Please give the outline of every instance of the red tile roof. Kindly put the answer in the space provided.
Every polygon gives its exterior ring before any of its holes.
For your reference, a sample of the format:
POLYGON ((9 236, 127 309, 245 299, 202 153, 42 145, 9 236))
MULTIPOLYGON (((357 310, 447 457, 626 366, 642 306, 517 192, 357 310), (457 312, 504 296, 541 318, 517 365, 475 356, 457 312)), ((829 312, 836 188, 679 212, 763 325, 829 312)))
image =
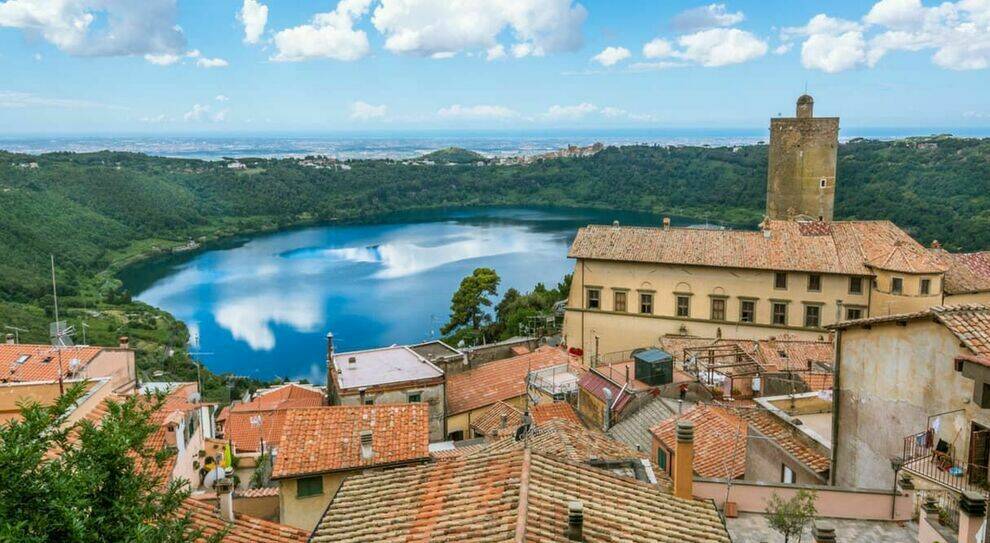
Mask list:
POLYGON ((990 355, 990 305, 976 304, 961 304, 952 306, 935 306, 922 311, 911 313, 880 316, 842 322, 829 326, 829 328, 842 329, 886 323, 901 322, 923 319, 931 319, 944 326, 960 339, 962 343, 976 355, 983 356, 990 355))
POLYGON ((746 421, 724 408, 710 404, 699 404, 679 416, 672 416, 649 430, 670 451, 676 451, 676 422, 680 417, 694 422, 694 450, 693 469, 695 473, 703 477, 720 478, 739 478, 745 475, 748 428, 746 421))
POLYGON ((830 466, 830 457, 805 444, 795 436, 795 431, 775 416, 762 408, 733 408, 734 412, 745 420, 760 433, 772 440, 792 456, 815 472, 821 474, 829 470, 830 466))
POLYGON ((499 401, 505 401, 526 394, 526 376, 529 371, 555 365, 569 363, 570 357, 564 350, 547 346, 543 346, 533 352, 507 359, 487 363, 471 370, 447 377, 446 385, 447 405, 447 415, 450 416, 487 406, 499 401))
POLYGON ((429 436, 429 406, 423 403, 388 405, 335 406, 291 409, 287 411, 281 442, 273 470, 274 479, 416 461, 429 458, 428 446, 429 436), (360 435, 365 430, 372 430, 372 457, 367 459, 361 457, 360 435))
POLYGON ((817 366, 819 370, 823 369, 814 363, 819 363, 831 368, 834 360, 834 352, 833 343, 825 341, 782 340, 760 340, 757 358, 767 371, 813 371, 817 366))
POLYGON ((530 411, 533 423, 538 426, 542 425, 552 420, 560 419, 570 421, 576 424, 584 426, 574 409, 569 403, 563 402, 544 402, 532 406, 530 411))
POLYGON ((580 228, 567 256, 572 258, 755 269, 786 271, 799 271, 856 275, 872 275, 871 268, 910 273, 942 273, 948 266, 890 221, 842 221, 810 225, 796 221, 768 220, 763 225, 769 236, 760 231, 627 227, 594 225, 580 228))
POLYGON ((521 542, 543 543, 566 542, 567 507, 570 501, 580 501, 584 507, 583 536, 587 543, 617 542, 642 543, 661 541, 691 543, 727 543, 731 540, 712 502, 676 498, 656 485, 523 448, 471 455, 428 464, 375 473, 359 474, 346 479, 310 539, 315 543, 359 543, 375 541, 486 543, 521 542))
POLYGON ((945 274, 943 289, 945 293, 949 295, 990 291, 990 251, 970 253, 949 253, 943 250, 936 250, 935 253, 942 257, 949 267, 945 274))
POLYGON ((502 437, 514 434, 517 428, 523 424, 523 412, 504 402, 499 401, 494 404, 486 410, 484 414, 472 421, 471 427, 481 436, 492 437, 502 437), (504 427, 502 421, 504 416, 506 420, 504 427))
POLYGON ((584 374, 578 382, 578 386, 605 404, 606 400, 604 389, 608 388, 611 393, 610 407, 614 413, 621 413, 625 407, 632 399, 632 394, 626 390, 622 390, 622 386, 615 382, 611 381, 598 373, 594 368, 584 374))
POLYGON ((180 508, 180 514, 188 514, 194 528, 202 531, 203 538, 198 538, 197 542, 207 541, 207 538, 227 530, 221 541, 225 543, 305 543, 309 537, 309 532, 285 525, 242 514, 235 514, 235 521, 231 523, 222 520, 219 515, 218 506, 202 500, 187 498, 180 508))
POLYGON ((231 412, 237 412, 284 409, 298 407, 313 407, 323 405, 325 397, 322 392, 294 384, 287 384, 268 392, 260 394, 249 402, 231 405, 231 412))
POLYGON ((279 447, 286 410, 297 407, 314 407, 323 405, 324 395, 320 392, 293 384, 289 384, 258 396, 249 402, 232 405, 226 413, 222 413, 223 421, 224 438, 232 442, 239 451, 260 451, 262 437, 266 448, 279 447))
MULTIPOLYGON (((0 344, 0 382, 52 381, 59 379, 59 353, 50 345, 22 344, 5 344, 0 344), (26 356, 24 362, 17 362, 26 356)), ((92 361, 103 349, 99 347, 70 347, 61 349, 61 373, 63 378, 68 377, 72 368, 70 364, 71 360, 79 360, 77 373, 92 361)))

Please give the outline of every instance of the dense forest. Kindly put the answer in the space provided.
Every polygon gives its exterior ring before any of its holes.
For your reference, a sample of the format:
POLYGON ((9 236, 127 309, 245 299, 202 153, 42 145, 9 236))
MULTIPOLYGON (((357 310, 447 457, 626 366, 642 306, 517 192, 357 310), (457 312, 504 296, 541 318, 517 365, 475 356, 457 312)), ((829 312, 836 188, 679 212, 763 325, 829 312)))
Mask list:
MULTIPOLYGON (((699 216, 755 227, 762 216, 765 198, 767 150, 766 145, 733 147, 610 147, 591 157, 555 159, 516 165, 477 164, 475 154, 454 149, 442 150, 433 166, 390 160, 326 161, 318 162, 289 159, 239 159, 247 168, 228 168, 229 162, 158 158, 125 152, 53 153, 36 156, 0 153, 0 324, 31 329, 23 339, 45 342, 51 309, 49 255, 56 256, 60 295, 71 319, 89 318, 90 343, 111 342, 125 332, 140 341, 143 366, 188 375, 190 366, 183 358, 184 327, 166 314, 132 301, 113 275, 136 258, 240 233, 270 230, 303 223, 360 221, 404 210, 490 205, 579 206, 699 216), (468 163, 448 164, 439 160, 455 158, 468 163)), ((836 219, 891 219, 926 244, 935 238, 952 251, 990 248, 990 140, 939 137, 889 141, 854 140, 839 147, 836 219)))

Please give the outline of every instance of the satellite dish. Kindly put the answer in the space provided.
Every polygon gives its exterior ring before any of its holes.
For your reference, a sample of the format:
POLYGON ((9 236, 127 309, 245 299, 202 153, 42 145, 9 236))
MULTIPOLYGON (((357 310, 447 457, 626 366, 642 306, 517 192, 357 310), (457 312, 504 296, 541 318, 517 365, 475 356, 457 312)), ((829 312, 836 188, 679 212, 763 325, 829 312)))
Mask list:
POLYGON ((75 373, 79 368, 80 364, 80 360, 77 358, 72 358, 69 362, 69 372, 71 373, 75 373))
POLYGON ((203 486, 207 488, 212 488, 217 481, 225 477, 226 473, 224 469, 218 466, 209 471, 204 477, 203 486))

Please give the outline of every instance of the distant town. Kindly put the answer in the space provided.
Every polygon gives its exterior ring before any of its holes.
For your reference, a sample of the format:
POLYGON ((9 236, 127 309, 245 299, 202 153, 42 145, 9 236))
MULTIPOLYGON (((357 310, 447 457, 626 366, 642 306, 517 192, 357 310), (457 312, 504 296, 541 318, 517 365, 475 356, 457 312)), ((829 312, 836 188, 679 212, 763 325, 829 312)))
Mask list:
MULTIPOLYGON (((142 446, 160 459, 134 468, 161 488, 182 492, 175 513, 200 540, 255 542, 503 541, 670 542, 859 541, 986 543, 990 538, 985 519, 990 492, 990 251, 952 252, 937 240, 917 240, 891 220, 833 220, 844 180, 837 174, 839 117, 815 117, 813 97, 799 96, 794 116, 770 118, 765 215, 757 230, 674 227, 668 218, 654 227, 602 224, 579 228, 567 256, 575 262, 568 292, 544 315, 509 339, 470 345, 441 339, 353 351, 342 349, 332 330, 311 350, 325 361, 325 383, 286 381, 233 395, 228 402, 205 401, 199 381, 148 380, 140 376, 131 339, 122 335, 115 346, 90 346, 54 320, 51 344, 22 343, 15 328, 0 346, 0 422, 5 440, 15 440, 17 426, 41 419, 27 405, 60 411, 49 430, 67 432, 54 446, 36 451, 42 463, 70 457, 73 448, 92 447, 86 432, 120 422, 121 405, 148 405, 149 434, 142 446)), ((454 147, 402 162, 410 166, 516 164, 593 156, 605 148, 601 143, 533 156, 491 159, 454 147)), ((305 168, 347 171, 348 161, 313 155, 296 160, 305 168)), ((249 175, 255 165, 246 159, 228 159, 223 167, 249 175)), ((913 142, 919 150, 938 149, 935 139, 913 142)), ((194 251, 200 243, 192 241, 171 250, 194 251)), ((38 162, 23 162, 16 167, 36 170, 38 162)))

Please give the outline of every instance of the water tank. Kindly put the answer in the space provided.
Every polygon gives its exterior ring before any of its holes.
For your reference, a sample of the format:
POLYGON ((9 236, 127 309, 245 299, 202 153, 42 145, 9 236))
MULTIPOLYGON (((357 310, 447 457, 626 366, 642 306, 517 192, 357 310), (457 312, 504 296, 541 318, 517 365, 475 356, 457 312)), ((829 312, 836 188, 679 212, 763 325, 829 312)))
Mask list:
POLYGON ((669 384, 673 382, 673 357, 664 351, 655 348, 651 348, 640 352, 633 355, 634 363, 634 373, 635 379, 653 386, 659 386, 669 384))

